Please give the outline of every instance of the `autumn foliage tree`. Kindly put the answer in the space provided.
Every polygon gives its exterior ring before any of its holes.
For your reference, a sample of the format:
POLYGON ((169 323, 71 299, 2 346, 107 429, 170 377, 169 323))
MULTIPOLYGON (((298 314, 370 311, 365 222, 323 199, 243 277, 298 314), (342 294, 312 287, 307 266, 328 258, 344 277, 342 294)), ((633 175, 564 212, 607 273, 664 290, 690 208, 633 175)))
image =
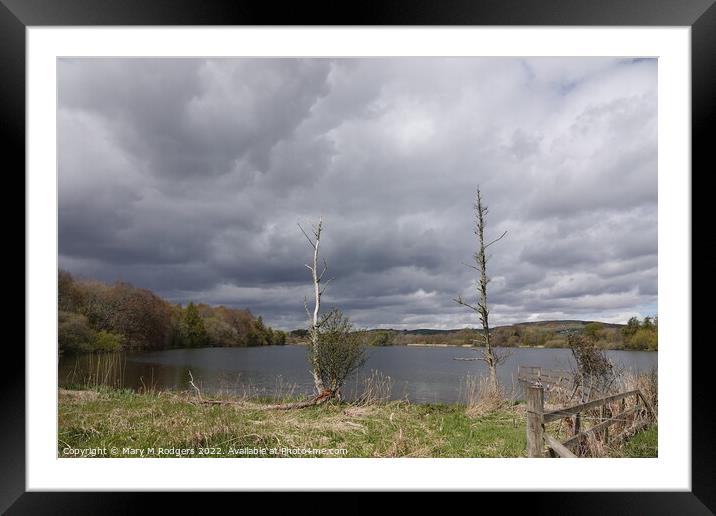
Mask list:
POLYGON ((67 352, 106 351, 121 349, 160 349, 168 347, 237 346, 281 344, 285 343, 285 333, 272 329, 254 317, 249 310, 190 303, 185 307, 170 303, 146 289, 137 288, 126 282, 118 282, 111 285, 96 281, 74 279, 70 273, 60 270, 58 274, 58 316, 60 349, 67 352), (261 337, 254 338, 255 333, 261 337))

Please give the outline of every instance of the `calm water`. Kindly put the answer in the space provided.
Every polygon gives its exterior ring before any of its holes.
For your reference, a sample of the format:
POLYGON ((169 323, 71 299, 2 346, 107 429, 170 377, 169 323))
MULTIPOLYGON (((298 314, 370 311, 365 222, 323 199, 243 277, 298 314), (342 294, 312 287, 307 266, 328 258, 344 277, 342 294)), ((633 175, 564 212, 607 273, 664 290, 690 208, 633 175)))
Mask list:
MULTIPOLYGON (((189 388, 189 370, 204 393, 223 391, 256 395, 295 394, 310 394, 312 390, 312 378, 306 361, 306 347, 292 345, 249 348, 213 348, 168 350, 153 352, 74 356, 61 357, 59 361, 59 375, 60 387, 85 382, 89 377, 98 378, 100 383, 134 389, 149 388, 185 390, 189 388)), ((392 382, 391 397, 395 399, 406 398, 416 403, 460 401, 461 386, 467 376, 485 374, 488 370, 482 361, 458 361, 456 357, 473 357, 477 355, 472 349, 455 347, 380 347, 369 349, 367 363, 344 390, 348 398, 361 391, 364 377, 376 371, 390 377, 392 382)), ((537 349, 515 348, 505 363, 498 368, 503 385, 517 384, 517 365, 541 366, 556 369, 571 369, 571 352, 566 349, 537 349)), ((628 370, 646 372, 657 367, 657 352, 609 351, 609 355, 615 364, 628 370)))

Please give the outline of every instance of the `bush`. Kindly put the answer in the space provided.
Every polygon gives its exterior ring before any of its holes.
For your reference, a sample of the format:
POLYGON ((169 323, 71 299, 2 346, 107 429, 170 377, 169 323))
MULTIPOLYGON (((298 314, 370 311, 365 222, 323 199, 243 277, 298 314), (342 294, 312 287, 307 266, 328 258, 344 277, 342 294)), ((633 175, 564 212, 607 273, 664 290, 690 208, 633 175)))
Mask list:
POLYGON ((340 310, 335 309, 328 313, 324 323, 321 328, 321 332, 318 344, 316 348, 309 346, 309 363, 316 365, 325 387, 340 395, 340 390, 346 380, 365 363, 365 347, 363 343, 364 339, 360 332, 354 332, 352 324, 348 317, 344 316, 340 310))
POLYGON ((644 328, 641 328, 636 331, 634 335, 629 338, 627 342, 627 346, 629 349, 642 350, 656 350, 658 346, 656 332, 652 330, 644 328))
POLYGON ((238 331, 231 325, 216 317, 211 317, 204 320, 204 326, 210 346, 217 347, 226 347, 237 346, 241 344, 241 342, 238 331))
POLYGON ((593 322, 588 324, 584 328, 584 332, 586 336, 599 340, 603 336, 604 324, 597 322, 593 322))
POLYGON ((95 332, 90 326, 87 318, 83 315, 62 311, 58 311, 58 342, 60 351, 67 352, 79 352, 90 351, 94 349, 96 338, 95 332))
POLYGON ((386 331, 374 332, 370 339, 370 346, 390 346, 394 344, 395 336, 394 332, 386 331))
POLYGON ((284 345, 286 344, 287 336, 286 332, 279 330, 272 330, 272 344, 275 345, 284 345))
POLYGON ((598 347, 595 340, 584 335, 569 334, 568 339, 568 344, 572 352, 577 368, 575 376, 582 388, 589 387, 594 387, 601 392, 607 392, 609 388, 615 380, 615 373, 613 365, 607 356, 605 350, 598 347))
POLYGON ((120 351, 123 346, 124 339, 121 335, 103 330, 98 332, 97 332, 94 343, 94 349, 97 351, 120 351))

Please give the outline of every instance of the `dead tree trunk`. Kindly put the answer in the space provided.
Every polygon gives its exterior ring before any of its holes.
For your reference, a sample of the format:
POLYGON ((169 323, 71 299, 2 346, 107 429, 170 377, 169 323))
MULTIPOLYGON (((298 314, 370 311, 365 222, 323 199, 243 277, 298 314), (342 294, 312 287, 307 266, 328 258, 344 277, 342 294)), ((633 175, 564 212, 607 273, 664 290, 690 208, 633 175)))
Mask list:
POLYGON ((313 350, 312 373, 314 380, 315 390, 319 396, 327 391, 323 382, 319 365, 316 358, 318 354, 316 351, 319 344, 321 325, 326 321, 321 316, 320 312, 321 304, 321 298, 330 279, 322 287, 321 282, 327 269, 327 265, 324 259, 322 271, 318 273, 319 253, 320 241, 322 230, 322 218, 320 218, 318 224, 312 229, 313 238, 306 233, 299 223, 299 227, 313 249, 313 254, 312 265, 305 265, 311 272, 314 291, 314 305, 313 310, 309 310, 308 304, 308 300, 304 298, 304 304, 309 320, 309 332, 310 344, 313 350))
POLYGON ((455 301, 478 314, 482 327, 482 337, 484 348, 481 359, 488 365, 491 385, 496 391, 499 387, 497 372, 497 365, 507 356, 498 354, 492 347, 489 325, 489 314, 487 292, 487 286, 489 282, 486 267, 487 260, 486 253, 487 248, 504 237, 507 232, 503 232, 501 236, 486 244, 484 236, 485 230, 487 207, 482 204, 481 193, 478 187, 475 206, 475 225, 474 232, 478 239, 478 250, 473 256, 476 265, 466 265, 479 272, 479 280, 477 286, 479 300, 476 306, 469 304, 460 296, 455 301))

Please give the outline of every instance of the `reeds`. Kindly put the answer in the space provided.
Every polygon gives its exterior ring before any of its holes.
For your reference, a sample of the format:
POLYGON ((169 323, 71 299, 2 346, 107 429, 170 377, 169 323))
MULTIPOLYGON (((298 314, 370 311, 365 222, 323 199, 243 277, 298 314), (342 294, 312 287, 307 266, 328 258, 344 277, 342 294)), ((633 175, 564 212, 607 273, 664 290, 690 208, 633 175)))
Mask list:
POLYGON ((358 405, 362 405, 386 403, 390 400, 392 391, 392 381, 391 377, 384 374, 380 371, 372 370, 370 375, 363 378, 361 392, 356 398, 354 404, 358 405))
POLYGON ((123 388, 126 365, 126 359, 121 353, 89 353, 77 357, 75 366, 70 374, 65 379, 66 383, 70 385, 79 385, 85 389, 96 389, 103 386, 111 387, 117 389, 123 388), (84 375, 80 376, 78 372, 78 367, 86 371, 84 375), (81 360, 86 362, 86 367, 79 367, 81 360))
POLYGON ((473 417, 478 417, 501 409, 509 404, 509 398, 502 389, 493 385, 489 378, 482 376, 476 376, 468 375, 462 380, 460 388, 460 399, 466 407, 466 415, 473 417))

